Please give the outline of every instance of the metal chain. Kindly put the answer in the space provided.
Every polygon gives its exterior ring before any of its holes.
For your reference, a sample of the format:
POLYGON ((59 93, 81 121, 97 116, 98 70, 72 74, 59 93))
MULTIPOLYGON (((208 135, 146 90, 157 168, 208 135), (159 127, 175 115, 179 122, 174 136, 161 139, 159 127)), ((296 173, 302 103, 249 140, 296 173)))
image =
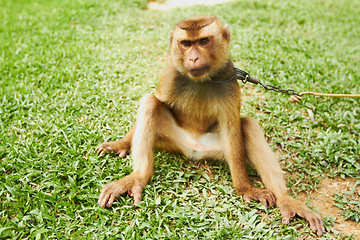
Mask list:
POLYGON ((250 82, 256 84, 260 84, 265 90, 269 90, 277 92, 284 93, 288 95, 291 95, 302 96, 294 91, 296 90, 290 89, 282 89, 276 86, 268 84, 264 84, 262 83, 257 79, 250 76, 250 74, 243 70, 236 68, 234 68, 236 73, 236 77, 237 79, 242 81, 244 84, 248 82, 250 82))
POLYGON ((300 94, 296 93, 295 90, 291 89, 282 89, 276 86, 270 85, 269 84, 267 85, 260 82, 258 83, 267 90, 271 90, 272 91, 284 93, 288 95, 296 95, 300 96, 300 94))
POLYGON ((234 68, 236 75, 236 79, 241 80, 244 84, 249 80, 250 76, 250 74, 243 70, 235 67, 234 68))

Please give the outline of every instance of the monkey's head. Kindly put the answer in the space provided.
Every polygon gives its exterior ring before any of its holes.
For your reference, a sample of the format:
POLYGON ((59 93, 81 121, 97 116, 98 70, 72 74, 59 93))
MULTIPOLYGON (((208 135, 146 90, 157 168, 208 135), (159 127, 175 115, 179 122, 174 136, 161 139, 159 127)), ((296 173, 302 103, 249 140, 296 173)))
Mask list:
POLYGON ((177 24, 171 34, 170 43, 170 50, 171 60, 178 71, 182 74, 196 81, 205 81, 209 79, 227 64, 230 57, 229 50, 230 33, 228 27, 224 27, 216 17, 206 16, 199 16, 197 17, 185 19, 177 24))

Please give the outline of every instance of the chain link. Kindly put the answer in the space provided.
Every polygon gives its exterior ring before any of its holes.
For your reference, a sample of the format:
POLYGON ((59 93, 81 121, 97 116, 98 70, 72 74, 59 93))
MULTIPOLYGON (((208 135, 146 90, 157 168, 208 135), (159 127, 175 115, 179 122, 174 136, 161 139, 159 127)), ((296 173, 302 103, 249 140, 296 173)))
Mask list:
POLYGON ((250 74, 243 70, 238 68, 234 68, 236 73, 236 77, 237 79, 242 81, 245 84, 248 80, 249 82, 250 74))
POLYGON ((264 86, 264 89, 273 91, 287 94, 288 95, 296 95, 300 96, 299 94, 294 91, 296 90, 290 89, 282 89, 276 86, 263 84, 264 83, 259 82, 259 83, 263 88, 264 86))
POLYGON ((262 83, 257 79, 250 76, 250 74, 243 70, 236 68, 234 68, 236 73, 236 77, 237 79, 242 81, 244 84, 248 82, 251 82, 255 84, 260 84, 265 90, 269 90, 277 92, 284 93, 288 95, 291 95, 302 96, 294 91, 296 90, 290 89, 282 89, 276 86, 268 84, 264 84, 262 83))

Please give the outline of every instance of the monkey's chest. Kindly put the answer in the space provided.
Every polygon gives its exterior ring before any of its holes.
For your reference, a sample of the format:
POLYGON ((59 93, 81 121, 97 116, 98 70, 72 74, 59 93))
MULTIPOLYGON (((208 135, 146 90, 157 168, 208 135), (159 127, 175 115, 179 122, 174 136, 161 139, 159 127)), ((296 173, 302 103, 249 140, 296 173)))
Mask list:
POLYGON ((201 115, 195 113, 197 112, 189 111, 174 111, 173 113, 176 120, 181 128, 185 129, 190 132, 197 135, 204 134, 206 133, 215 131, 218 124, 218 122, 217 118, 209 114, 205 114, 201 115))
POLYGON ((175 118, 181 127, 189 131, 194 132, 201 134, 209 132, 215 131, 219 123, 219 117, 223 115, 224 110, 226 107, 219 104, 219 102, 210 101, 205 101, 201 99, 191 101, 185 98, 184 97, 183 101, 176 103, 171 110, 175 118))

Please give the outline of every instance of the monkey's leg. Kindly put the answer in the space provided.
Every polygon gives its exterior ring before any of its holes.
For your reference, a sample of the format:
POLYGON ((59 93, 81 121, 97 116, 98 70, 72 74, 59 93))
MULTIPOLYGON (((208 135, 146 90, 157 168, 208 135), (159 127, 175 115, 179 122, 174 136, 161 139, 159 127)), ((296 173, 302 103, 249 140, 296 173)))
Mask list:
POLYGON ((265 140, 264 135, 260 127, 256 121, 250 118, 242 118, 241 121, 242 131, 244 138, 245 146, 248 157, 260 175, 265 186, 274 193, 277 205, 280 209, 283 218, 282 222, 285 224, 289 223, 290 218, 294 217, 296 214, 304 218, 309 221, 311 229, 318 232, 316 233, 320 236, 325 231, 321 216, 311 210, 303 203, 294 199, 288 195, 285 183, 280 165, 274 153, 265 140))
MULTIPOLYGON (((123 193, 128 192, 134 199, 136 204, 141 201, 141 195, 143 188, 150 180, 153 175, 153 155, 154 155, 153 151, 158 139, 162 137, 167 138, 171 144, 173 139, 181 139, 181 129, 176 126, 176 121, 168 108, 154 96, 149 94, 142 98, 139 109, 137 119, 136 126, 133 132, 131 147, 133 164, 134 171, 128 176, 108 184, 104 186, 99 197, 98 204, 102 207, 110 207, 117 196, 123 193)), ((176 146, 176 142, 172 144, 176 146)))
POLYGON ((124 157, 130 152, 132 139, 133 137, 136 126, 134 125, 131 129, 125 136, 125 137, 119 140, 111 142, 105 142, 98 146, 95 150, 95 152, 98 152, 98 155, 101 156, 105 155, 105 153, 113 153, 123 158, 124 157))
POLYGON ((246 157, 245 148, 243 143, 243 139, 240 126, 240 118, 239 121, 236 125, 232 124, 237 127, 235 129, 225 128, 221 130, 221 136, 224 150, 225 158, 228 163, 231 173, 234 188, 240 196, 242 196, 245 201, 248 202, 252 199, 260 201, 266 206, 270 205, 271 206, 275 204, 275 197, 272 192, 266 189, 260 189, 255 187, 251 185, 246 169, 246 157))

